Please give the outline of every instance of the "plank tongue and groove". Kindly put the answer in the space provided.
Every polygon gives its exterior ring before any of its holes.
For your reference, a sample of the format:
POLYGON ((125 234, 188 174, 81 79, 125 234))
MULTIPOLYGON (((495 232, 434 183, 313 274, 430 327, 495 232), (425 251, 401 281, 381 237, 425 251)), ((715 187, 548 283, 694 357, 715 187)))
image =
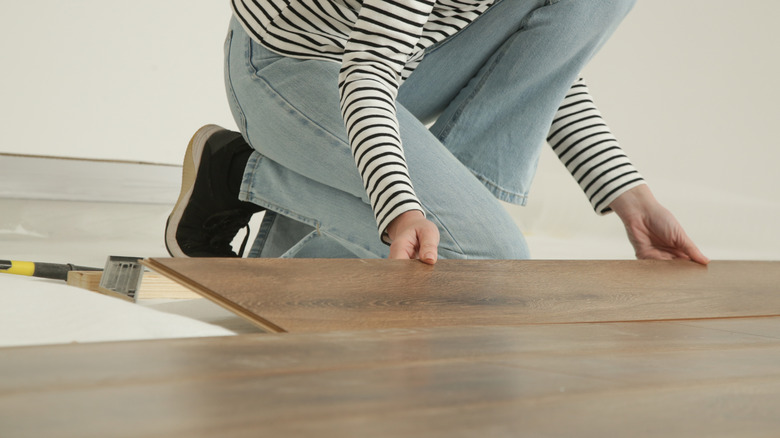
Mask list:
POLYGON ((441 260, 433 267, 414 261, 347 259, 185 259, 153 258, 144 261, 150 268, 173 279, 268 330, 276 332, 316 332, 390 328, 464 326, 514 326, 526 324, 674 320, 774 316, 780 315, 780 262, 716 261, 706 267, 685 261, 507 261, 441 260))

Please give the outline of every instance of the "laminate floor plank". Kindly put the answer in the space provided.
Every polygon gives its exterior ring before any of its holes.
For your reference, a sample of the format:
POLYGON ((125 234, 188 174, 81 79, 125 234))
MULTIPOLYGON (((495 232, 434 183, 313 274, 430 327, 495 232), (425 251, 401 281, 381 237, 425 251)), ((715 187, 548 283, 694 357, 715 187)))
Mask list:
POLYGON ((399 415, 381 415, 354 417, 338 417, 317 421, 275 425, 274 432, 288 436, 317 436, 318 431, 340 430, 353 436, 466 437, 514 437, 518 436, 599 438, 615 436, 648 437, 710 437, 714 438, 755 437, 775 437, 780 426, 776 410, 780 402, 780 385, 775 380, 743 382, 700 388, 694 386, 604 393, 598 395, 561 393, 544 397, 499 403, 483 403, 459 407, 456 412, 432 407, 405 412, 399 415), (429 424, 430 428, 421 428, 420 424, 429 424))
POLYGON ((681 261, 507 261, 441 260, 433 267, 414 261, 372 260, 208 259, 152 259, 145 261, 151 268, 183 284, 267 330, 275 332, 322 332, 326 331, 475 325, 498 325, 669 320, 689 320, 780 315, 780 262, 713 261, 708 267, 681 261))
POLYGON ((0 436, 102 437, 201 436, 239 437, 260 435, 293 437, 394 436, 620 436, 630 432, 631 436, 773 436, 780 426, 780 340, 760 333, 773 333, 780 325, 780 318, 752 318, 754 334, 668 322, 606 323, 376 330, 314 334, 268 334, 218 338, 12 348, 5 349, 0 364, 0 436))
POLYGON ((261 435, 327 437, 358 436, 394 437, 399 436, 562 436, 619 436, 629 430, 632 436, 680 436, 773 436, 779 428, 780 388, 777 377, 735 379, 680 385, 630 386, 567 375, 490 366, 447 363, 433 366, 351 371, 332 371, 303 376, 282 374, 253 380, 160 383, 156 385, 102 386, 52 393, 29 393, 16 395, 12 403, 0 399, 3 436, 66 437, 99 436, 103 437, 202 436, 240 437, 261 435))
POLYGON ((680 324, 692 327, 698 327, 734 333, 750 334, 773 338, 780 339, 780 325, 768 324, 760 318, 727 318, 723 319, 717 319, 690 321, 680 321, 680 324))
POLYGON ((572 436, 729 436, 752 437, 775 436, 780 424, 780 322, 780 270, 775 262, 714 262, 707 268, 683 262, 440 261, 434 268, 415 262, 356 260, 217 260, 151 259, 148 264, 259 325, 291 333, 137 342, 6 348, 0 357, 0 437, 114 437, 199 436, 372 437, 572 436))
POLYGON ((378 364, 406 364, 412 362, 438 362, 450 360, 503 360, 518 357, 556 357, 560 355, 630 354, 641 355, 695 351, 727 351, 776 345, 780 340, 761 335, 758 324, 770 331, 780 327, 780 318, 759 318, 755 322, 758 333, 748 334, 687 325, 679 322, 664 322, 552 325, 529 325, 518 327, 490 327, 397 329, 309 334, 252 335, 217 338, 51 346, 38 348, 24 347, 4 349, 0 367, 0 394, 41 389, 79 387, 90 382, 128 384, 174 380, 194 380, 219 378, 223 376, 313 372, 327 369, 372 367, 378 364))

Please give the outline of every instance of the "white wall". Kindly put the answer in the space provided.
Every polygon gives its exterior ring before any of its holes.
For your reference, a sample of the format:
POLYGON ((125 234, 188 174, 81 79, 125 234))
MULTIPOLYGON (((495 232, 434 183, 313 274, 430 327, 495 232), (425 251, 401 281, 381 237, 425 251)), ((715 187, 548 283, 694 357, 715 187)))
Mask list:
POLYGON ((780 88, 775 85, 780 75, 780 30, 777 26, 780 16, 780 2, 768 0, 745 2, 691 0, 684 2, 641 0, 614 38, 586 72, 602 109, 632 157, 652 181, 665 180, 717 189, 725 206, 731 207, 752 198, 778 197, 777 161, 780 157, 777 125, 780 120, 780 88))
MULTIPOLYGON (((780 143, 776 132, 780 119, 780 87, 775 86, 780 74, 780 32, 776 24, 780 19, 780 2, 771 1, 739 2, 720 0, 691 0, 684 2, 665 0, 639 0, 635 8, 610 41, 583 73, 602 112, 620 141, 662 202, 672 210, 701 247, 713 258, 780 258, 780 179, 777 167, 780 160, 780 143)), ((620 223, 586 214, 587 204, 572 181, 567 188, 560 185, 562 179, 571 179, 551 153, 541 164, 529 213, 517 213, 532 219, 531 227, 545 221, 544 227, 555 227, 563 235, 584 228, 598 235, 622 235, 620 223), (575 212, 565 218, 554 214, 571 205, 575 212)))
MULTIPOLYGON (((737 2, 722 0, 641 0, 622 27, 584 73, 597 102, 618 137, 659 197, 672 209, 703 248, 723 257, 780 258, 780 235, 775 228, 780 216, 777 170, 780 145, 776 133, 780 89, 774 84, 780 76, 779 33, 780 1, 737 2)), ((191 133, 204 122, 233 126, 222 86, 222 42, 229 15, 227 0, 139 0, 129 3, 93 0, 37 1, 0 3, 0 49, 4 59, 0 87, 0 152, 178 163, 191 133), (175 14, 187 9, 186 17, 175 14)), ((623 233, 613 218, 595 218, 575 184, 549 152, 542 163, 530 206, 514 212, 529 235, 552 232, 564 237, 583 230, 597 237, 614 237, 623 233)))
POLYGON ((33 2, 0 2, 0 51, 3 57, 0 109, 3 137, 0 143, 0 152, 145 161, 163 163, 178 163, 191 133, 206 122, 233 124, 224 94, 221 59, 223 40, 230 14, 228 1, 213 0, 139 0, 128 2, 97 0, 44 0, 33 2))

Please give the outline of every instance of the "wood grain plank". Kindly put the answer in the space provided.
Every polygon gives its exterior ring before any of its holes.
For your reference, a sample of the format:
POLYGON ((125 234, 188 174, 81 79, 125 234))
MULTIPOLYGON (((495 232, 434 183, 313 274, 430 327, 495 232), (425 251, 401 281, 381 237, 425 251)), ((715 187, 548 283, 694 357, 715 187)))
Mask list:
POLYGON ((312 332, 403 327, 418 327, 667 320, 748 317, 780 315, 780 262, 714 261, 706 268, 688 261, 468 261, 442 260, 433 267, 413 261, 373 260, 195 259, 153 259, 144 262, 152 268, 270 331, 312 332))
MULTIPOLYGON (((403 365, 412 362, 436 362, 467 359, 492 360, 562 354, 578 355, 614 352, 648 354, 684 351, 694 348, 698 350, 736 350, 752 346, 775 345, 779 340, 756 334, 734 333, 700 327, 693 327, 674 322, 552 325, 528 325, 517 327, 494 327, 395 329, 373 331, 270 335, 251 335, 210 339, 195 338, 154 341, 61 345, 38 348, 5 348, 0 363, 0 393, 77 387, 85 382, 96 381, 120 385, 173 379, 188 380, 235 374, 252 374, 303 373, 330 369, 372 367, 381 364, 403 365)), ((766 331, 780 329, 780 318, 762 318, 754 322, 766 331)))
MULTIPOLYGON (((238 437, 263 435, 293 437, 394 436, 623 436, 629 431, 632 436, 732 436, 749 437, 772 436, 780 426, 780 370, 780 339, 686 325, 675 322, 639 322, 631 323, 404 329, 314 334, 274 334, 221 338, 155 341, 5 349, 0 364, 0 436, 97 437, 206 436, 238 437)), ((771 334, 780 326, 780 318, 759 318, 752 322, 771 334)))

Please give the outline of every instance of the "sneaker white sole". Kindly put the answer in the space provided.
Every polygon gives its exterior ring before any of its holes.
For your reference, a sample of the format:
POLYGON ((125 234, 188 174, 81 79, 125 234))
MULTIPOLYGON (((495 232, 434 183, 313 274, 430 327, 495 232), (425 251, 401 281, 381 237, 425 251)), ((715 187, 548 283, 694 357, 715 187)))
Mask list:
POLYGON ((165 242, 168 252, 174 257, 188 257, 180 247, 176 239, 176 233, 184 211, 189 203, 193 191, 199 165, 206 142, 214 133, 225 129, 217 125, 210 124, 202 127, 195 132, 188 145, 185 155, 182 170, 182 181, 180 194, 166 225, 165 242))

